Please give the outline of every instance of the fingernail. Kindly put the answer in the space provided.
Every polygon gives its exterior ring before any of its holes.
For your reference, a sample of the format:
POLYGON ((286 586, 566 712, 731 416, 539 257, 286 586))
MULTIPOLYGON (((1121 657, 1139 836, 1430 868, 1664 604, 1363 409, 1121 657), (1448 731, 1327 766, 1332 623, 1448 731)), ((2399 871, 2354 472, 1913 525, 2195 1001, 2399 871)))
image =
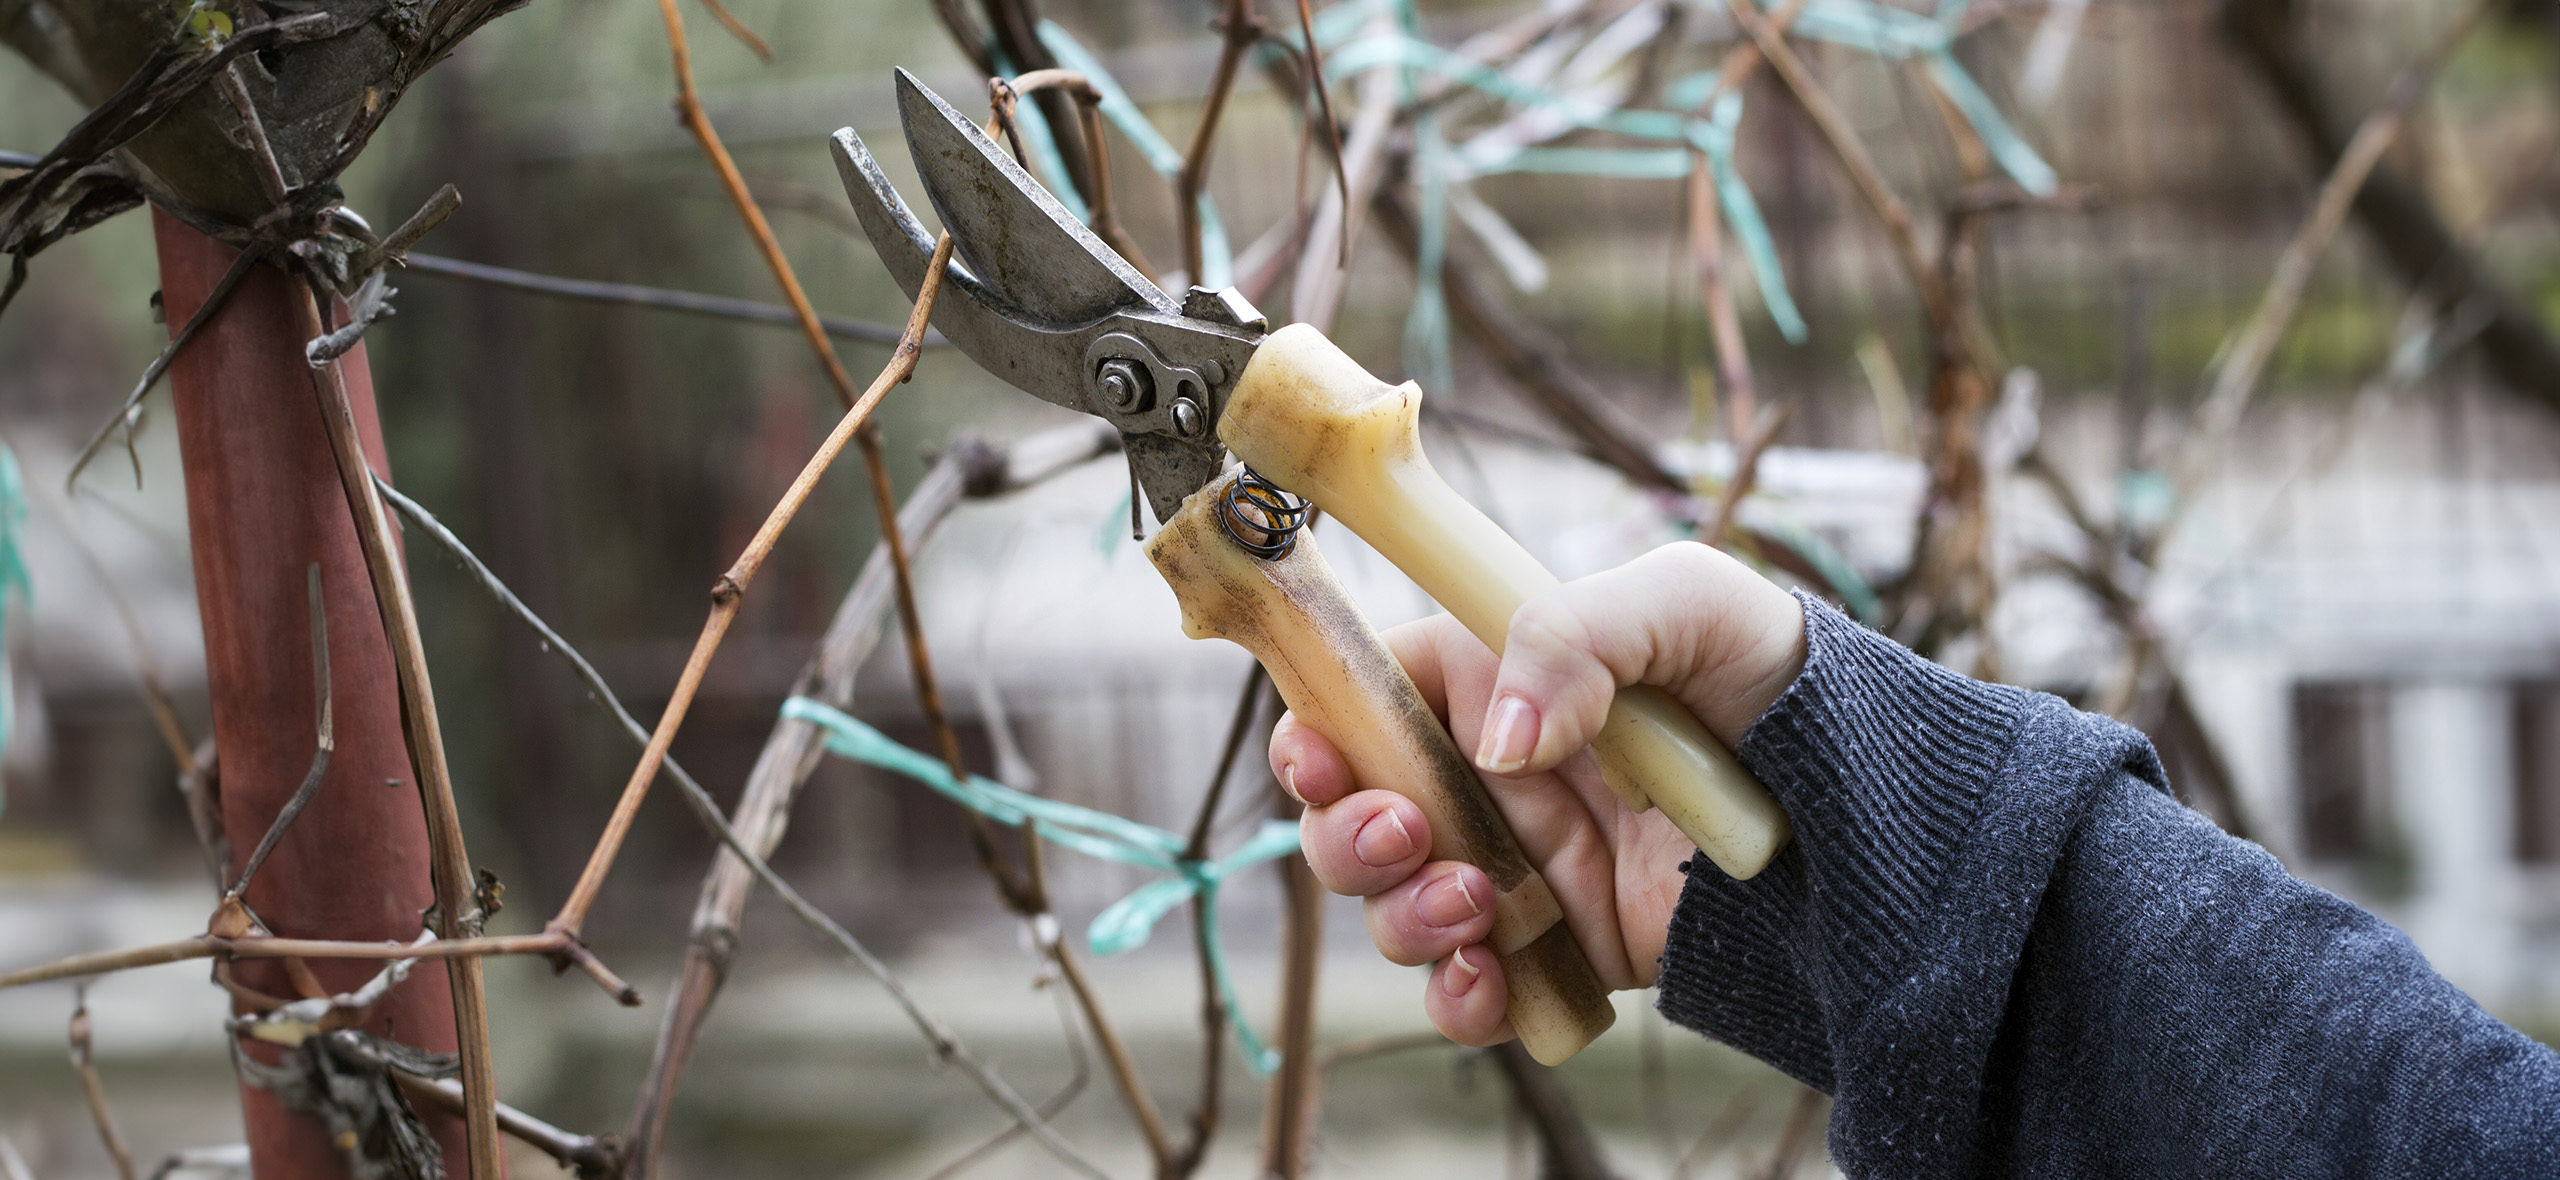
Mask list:
POLYGON ((1302 806, 1311 806, 1295 785, 1295 762, 1284 762, 1281 770, 1280 781, 1285 792, 1302 806))
POLYGON ((1440 881, 1427 888, 1419 900, 1417 911, 1422 920, 1433 927, 1448 927, 1481 915, 1481 908, 1472 896, 1462 873, 1451 872, 1440 881))
POLYGON ((1411 855, 1416 846, 1411 835, 1393 810, 1387 810, 1363 826, 1355 839, 1355 853, 1363 863, 1372 867, 1385 867, 1399 863, 1411 855))
POLYGON ((1505 695, 1494 706, 1476 758, 1477 764, 1483 769, 1496 773, 1511 773, 1525 766, 1537 743, 1539 723, 1537 712, 1529 702, 1515 695, 1505 695))
POLYGON ((1481 969, 1469 962, 1464 947, 1451 952, 1450 969, 1443 973, 1443 987, 1446 994, 1453 998, 1463 997, 1472 987, 1475 981, 1481 974, 1481 969))

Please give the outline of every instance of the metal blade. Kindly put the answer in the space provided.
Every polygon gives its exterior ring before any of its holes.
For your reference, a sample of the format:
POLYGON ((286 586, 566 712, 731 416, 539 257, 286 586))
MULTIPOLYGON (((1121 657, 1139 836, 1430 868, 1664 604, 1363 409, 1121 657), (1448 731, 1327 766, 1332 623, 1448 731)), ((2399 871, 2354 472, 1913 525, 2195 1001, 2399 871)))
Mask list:
MULTIPOLYGON (((1088 393, 1083 376, 1084 339, 1017 322, 1006 313, 1006 303, 955 257, 930 319, 946 338, 983 367, 1029 393, 1069 409, 1090 411, 1088 393)), ((918 294, 935 245, 935 236, 924 229, 857 134, 849 128, 834 133, 831 146, 848 198, 881 260, 910 300, 918 294)))
POLYGON ((1116 312, 1146 310, 1178 316, 1179 305, 1107 247, 971 121, 900 68, 896 74, 903 125, 928 197, 955 240, 955 253, 999 301, 1021 311, 1023 318, 1060 328, 1089 323, 1116 312))

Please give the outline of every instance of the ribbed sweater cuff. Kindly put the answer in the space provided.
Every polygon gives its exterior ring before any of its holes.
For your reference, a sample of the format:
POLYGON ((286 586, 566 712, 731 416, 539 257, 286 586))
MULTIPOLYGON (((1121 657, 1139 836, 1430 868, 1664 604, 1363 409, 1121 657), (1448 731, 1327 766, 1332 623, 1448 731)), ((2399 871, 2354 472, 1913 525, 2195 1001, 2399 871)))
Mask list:
POLYGON ((1794 825, 1796 843, 1754 881, 1735 882, 1695 859, 1662 959, 1661 1007, 1667 1016, 1770 1061, 1817 1088, 1831 1089, 1834 1073, 1825 1027, 1894 976, 1979 810, 1991 777, 2018 733, 2026 692, 1971 680, 1939 667, 1847 618, 1815 597, 1802 595, 1808 650, 1804 671, 1746 734, 1738 756, 1773 793, 1794 825))

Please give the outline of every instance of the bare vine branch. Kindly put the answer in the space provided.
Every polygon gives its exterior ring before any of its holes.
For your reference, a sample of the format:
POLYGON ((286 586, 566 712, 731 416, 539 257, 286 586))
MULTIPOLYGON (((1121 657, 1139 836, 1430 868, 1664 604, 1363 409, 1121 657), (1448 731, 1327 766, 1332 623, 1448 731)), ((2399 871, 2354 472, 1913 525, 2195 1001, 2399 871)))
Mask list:
POLYGON ((92 1021, 86 1005, 86 985, 76 991, 75 1009, 70 1021, 68 1037, 70 1061, 80 1080, 86 1102, 102 1143, 121 1180, 137 1180, 134 1159, 110 1107, 92 1053, 92 1021))
POLYGON ((901 342, 886 367, 851 406, 798 475, 742 553, 712 589, 712 609, 646 748, 572 892, 547 929, 575 939, 699 687, 703 676, 737 612, 745 592, 782 532, 815 488, 817 482, 889 390, 912 375, 919 355, 920 339, 938 293, 953 244, 946 233, 939 239, 901 342))
MULTIPOLYGON (((392 653, 405 736, 427 823, 436 908, 434 928, 442 940, 478 936, 481 922, 473 874, 456 803, 413 598, 398 553, 396 534, 373 485, 339 364, 333 360, 312 369, 312 385, 392 653)), ((494 1109, 496 1093, 482 965, 476 957, 451 959, 448 972, 460 1044, 463 1086, 471 1107, 466 1114, 473 1177, 499 1177, 502 1160, 494 1109)), ((317 297, 308 292, 291 302, 298 336, 307 340, 326 334, 317 297)))

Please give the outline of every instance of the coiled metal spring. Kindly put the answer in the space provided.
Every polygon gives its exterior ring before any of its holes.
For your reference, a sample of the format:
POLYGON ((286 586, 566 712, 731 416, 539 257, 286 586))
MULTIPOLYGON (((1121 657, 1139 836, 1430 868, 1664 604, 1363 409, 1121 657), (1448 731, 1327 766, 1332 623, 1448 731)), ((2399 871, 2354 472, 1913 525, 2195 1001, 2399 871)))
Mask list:
POLYGON ((1223 530, 1242 548, 1259 560, 1272 561, 1288 556, 1307 521, 1309 508, 1306 502, 1286 492, 1246 466, 1222 493, 1218 520, 1223 530))

